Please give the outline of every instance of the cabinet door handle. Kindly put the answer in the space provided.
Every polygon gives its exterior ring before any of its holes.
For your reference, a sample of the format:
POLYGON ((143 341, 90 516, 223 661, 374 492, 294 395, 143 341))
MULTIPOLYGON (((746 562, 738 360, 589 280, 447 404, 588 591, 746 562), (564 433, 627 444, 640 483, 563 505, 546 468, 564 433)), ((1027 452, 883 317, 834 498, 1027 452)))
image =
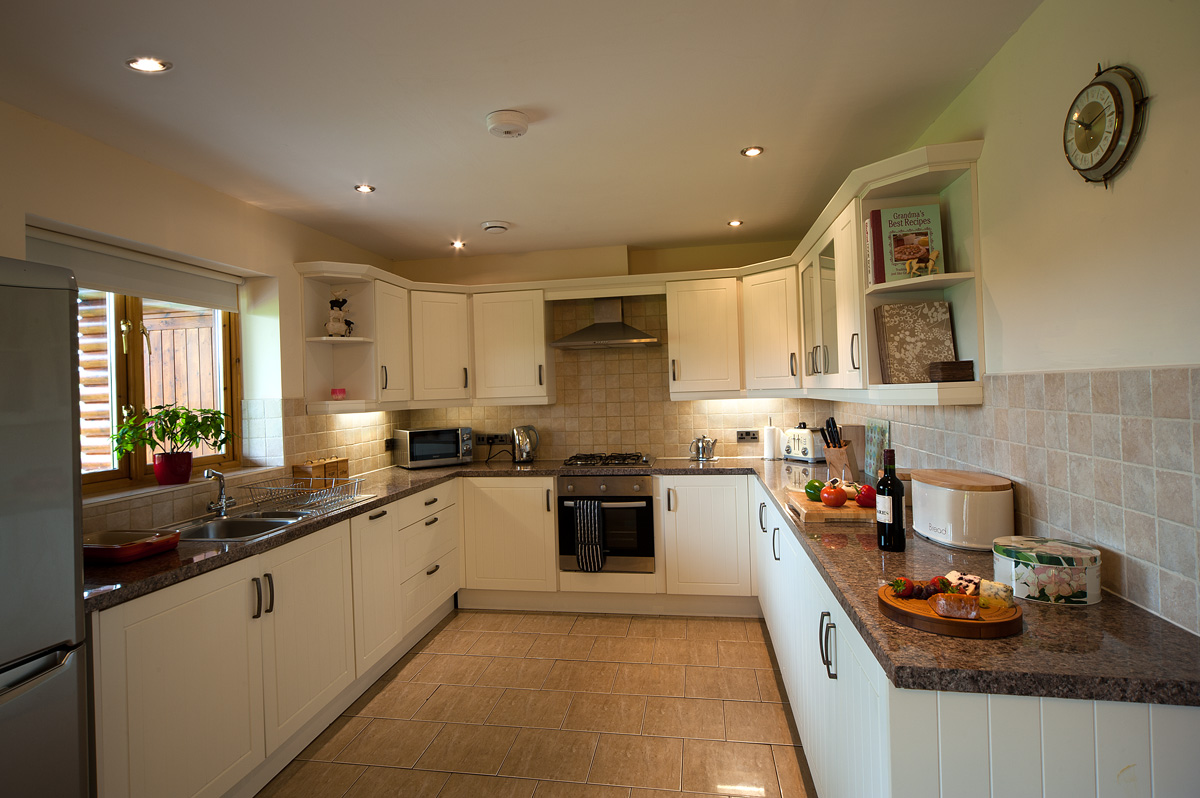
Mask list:
POLYGON ((813 366, 813 374, 821 374, 821 369, 820 364, 817 356, 819 351, 819 345, 813 347, 811 354, 813 366))
POLYGON ((819 652, 822 663, 828 667, 828 661, 825 650, 825 639, 824 632, 826 619, 831 618, 830 612, 824 611, 820 613, 818 636, 819 652))
POLYGON ((468 367, 463 367, 464 375, 464 389, 469 388, 469 374, 468 367))
POLYGON ((667 511, 670 512, 674 511, 672 505, 672 488, 667 488, 666 494, 667 502, 667 511))
POLYGON ((676 359, 671 359, 671 381, 677 381, 676 359))
POLYGON ((426 526, 430 526, 438 522, 439 518, 435 516, 428 520, 423 524, 426 526))
POLYGON ((795 352, 791 352, 793 353, 789 353, 790 365, 790 376, 797 376, 797 356, 795 352))
POLYGON ((262 609, 263 601, 261 580, 256 577, 251 579, 256 589, 256 610, 251 619, 259 619, 262 615, 262 609))
POLYGON ((780 561, 777 544, 779 528, 773 528, 772 539, 772 553, 775 561, 780 561))
POLYGON ((837 679, 837 674, 833 669, 834 665, 833 658, 833 650, 829 639, 830 633, 836 629, 836 625, 831 621, 824 627, 823 642, 826 655, 826 660, 825 664, 828 678, 835 680, 837 679))
POLYGON ((547 488, 546 493, 546 508, 547 512, 551 512, 551 490, 547 488))
POLYGON ((386 364, 381 366, 382 372, 382 390, 387 390, 388 386, 388 377, 387 368, 386 364))
POLYGON ((538 385, 540 386, 544 385, 544 378, 543 374, 544 366, 540 363, 538 366, 538 385))
POLYGON ((267 614, 272 613, 275 601, 274 587, 273 582, 273 576, 270 572, 263 575, 267 582, 269 591, 268 598, 268 605, 265 611, 267 614))
POLYGON ((852 370, 859 370, 860 366, 857 362, 856 356, 858 349, 858 345, 857 341, 859 338, 859 333, 856 332, 851 335, 851 348, 850 352, 851 358, 851 366, 852 370))
POLYGON ((433 497, 433 498, 426 500, 424 503, 425 506, 429 506, 437 502, 438 501, 438 497, 433 497))
POLYGON ((440 563, 434 565, 432 569, 426 571, 426 576, 430 576, 436 573, 440 568, 440 563))
POLYGON ((764 513, 766 506, 766 502, 760 502, 758 517, 758 521, 760 526, 761 531, 765 534, 767 530, 765 526, 764 513))
POLYGON ((377 520, 387 515, 387 510, 383 510, 375 514, 368 515, 368 520, 377 520))
POLYGON ((821 348, 823 356, 823 373, 829 373, 829 369, 828 346, 823 344, 822 343, 821 348))

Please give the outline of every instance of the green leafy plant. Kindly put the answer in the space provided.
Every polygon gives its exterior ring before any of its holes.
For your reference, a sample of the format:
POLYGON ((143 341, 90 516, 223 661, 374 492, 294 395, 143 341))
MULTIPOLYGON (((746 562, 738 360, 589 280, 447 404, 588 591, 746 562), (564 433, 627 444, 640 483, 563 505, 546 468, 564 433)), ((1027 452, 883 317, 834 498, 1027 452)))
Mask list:
POLYGON ((235 433, 226 428, 226 414, 220 410, 206 409, 195 410, 170 404, 155 406, 147 410, 139 411, 125 418, 118 426, 117 432, 111 436, 115 444, 114 450, 120 456, 133 452, 138 445, 161 450, 166 453, 183 452, 198 448, 201 442, 214 449, 221 449, 235 433))

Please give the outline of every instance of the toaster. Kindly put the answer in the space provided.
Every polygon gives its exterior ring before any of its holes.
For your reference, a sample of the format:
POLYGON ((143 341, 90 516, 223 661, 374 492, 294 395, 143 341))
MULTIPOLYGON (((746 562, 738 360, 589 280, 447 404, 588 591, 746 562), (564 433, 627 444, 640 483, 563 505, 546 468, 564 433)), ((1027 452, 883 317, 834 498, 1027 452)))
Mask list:
POLYGON ((817 430, 799 427, 784 430, 782 437, 782 454, 784 459, 805 462, 825 462, 824 444, 817 430))

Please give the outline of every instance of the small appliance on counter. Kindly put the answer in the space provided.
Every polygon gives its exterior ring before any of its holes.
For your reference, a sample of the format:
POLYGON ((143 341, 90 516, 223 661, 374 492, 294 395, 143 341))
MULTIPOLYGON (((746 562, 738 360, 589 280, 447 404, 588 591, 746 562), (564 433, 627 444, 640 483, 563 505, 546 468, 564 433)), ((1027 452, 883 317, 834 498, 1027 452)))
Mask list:
POLYGON ((395 430, 393 456, 395 465, 402 468, 411 469, 436 467, 471 462, 473 458, 472 428, 467 427, 459 428, 427 428, 407 430, 395 430))
POLYGON ((816 430, 807 428, 806 423, 802 422, 796 427, 783 431, 783 440, 782 455, 785 460, 813 463, 825 461, 824 443, 816 430))
POLYGON ((1005 478, 980 472, 944 469, 916 469, 911 472, 913 531, 925 538, 950 547, 985 551, 992 549, 993 539, 1012 535, 1014 528, 1012 482, 1005 478))
POLYGON ((718 459, 715 453, 715 447, 720 439, 712 439, 703 435, 694 439, 689 446, 689 450, 691 454, 691 460, 703 462, 710 461, 714 461, 718 459))
POLYGON ((535 453, 540 444, 540 438, 535 427, 528 425, 514 427, 512 431, 513 445, 513 463, 525 463, 532 462, 535 458, 535 453))

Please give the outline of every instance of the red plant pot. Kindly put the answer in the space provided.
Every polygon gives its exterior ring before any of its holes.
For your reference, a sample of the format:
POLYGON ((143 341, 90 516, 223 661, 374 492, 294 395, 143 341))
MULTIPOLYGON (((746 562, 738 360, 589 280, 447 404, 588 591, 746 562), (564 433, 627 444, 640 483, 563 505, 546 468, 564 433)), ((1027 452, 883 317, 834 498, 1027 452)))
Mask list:
POLYGON ((158 484, 163 485, 183 484, 190 481, 193 455, 191 452, 174 452, 172 453, 154 453, 153 469, 158 484))

